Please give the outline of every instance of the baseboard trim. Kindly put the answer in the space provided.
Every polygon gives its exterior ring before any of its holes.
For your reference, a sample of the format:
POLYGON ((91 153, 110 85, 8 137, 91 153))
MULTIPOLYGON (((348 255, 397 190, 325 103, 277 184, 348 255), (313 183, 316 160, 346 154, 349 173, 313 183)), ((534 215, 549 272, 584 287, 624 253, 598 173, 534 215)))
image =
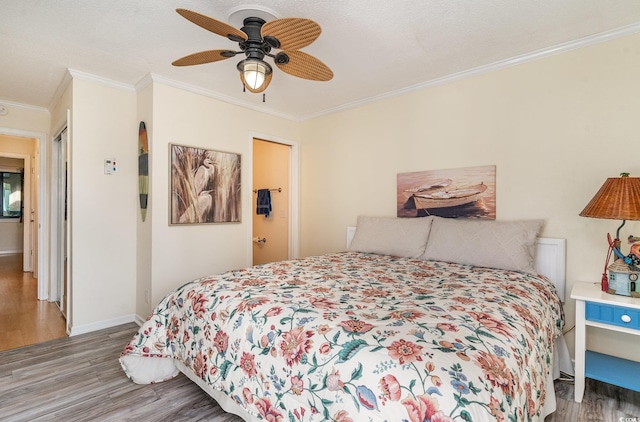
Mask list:
POLYGON ((141 326, 145 323, 147 319, 137 314, 136 313, 134 322, 139 326, 141 326))
POLYGON ((134 314, 129 315, 93 323, 85 324, 71 327, 69 334, 69 336, 73 336, 87 333, 113 327, 120 325, 126 324, 132 322, 138 323, 138 316, 134 314))
POLYGON ((18 254, 22 254, 23 252, 23 250, 3 250, 5 251, 0 251, 0 255, 18 254))

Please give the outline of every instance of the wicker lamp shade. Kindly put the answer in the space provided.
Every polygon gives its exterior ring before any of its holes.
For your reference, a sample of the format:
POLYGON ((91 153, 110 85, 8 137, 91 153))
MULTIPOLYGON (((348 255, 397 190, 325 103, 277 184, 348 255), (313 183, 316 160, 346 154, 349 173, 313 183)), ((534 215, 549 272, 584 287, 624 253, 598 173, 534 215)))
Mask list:
POLYGON ((622 220, 640 220, 640 178, 636 177, 629 177, 627 173, 623 173, 621 177, 613 178, 608 178, 593 198, 579 215, 585 217, 622 220))

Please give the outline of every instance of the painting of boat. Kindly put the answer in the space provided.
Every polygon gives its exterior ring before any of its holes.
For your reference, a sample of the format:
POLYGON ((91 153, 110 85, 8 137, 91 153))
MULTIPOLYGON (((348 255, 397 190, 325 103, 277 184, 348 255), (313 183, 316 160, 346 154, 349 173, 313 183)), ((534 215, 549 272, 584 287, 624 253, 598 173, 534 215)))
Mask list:
POLYGON ((435 215, 443 217, 495 219, 495 166, 481 166, 452 169, 435 170, 407 173, 399 173, 397 181, 397 217, 421 217, 431 215, 435 215))
POLYGON ((480 184, 464 187, 450 189, 444 187, 425 192, 419 191, 411 195, 410 199, 412 199, 416 209, 431 209, 449 207, 454 207, 472 203, 481 199, 488 187, 482 182, 480 184))

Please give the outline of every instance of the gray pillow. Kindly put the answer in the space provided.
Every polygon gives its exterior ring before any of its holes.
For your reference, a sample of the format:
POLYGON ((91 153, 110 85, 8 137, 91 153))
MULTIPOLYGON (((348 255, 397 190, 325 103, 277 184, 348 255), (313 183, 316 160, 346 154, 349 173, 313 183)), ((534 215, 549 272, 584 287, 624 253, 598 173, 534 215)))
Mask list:
POLYGON ((500 221, 490 220, 456 219, 435 217, 432 225, 430 237, 424 254, 423 259, 458 263, 486 267, 535 273, 534 263, 536 238, 542 227, 543 220, 500 221))
POLYGON ((412 258, 420 258, 424 253, 433 219, 432 217, 410 218, 376 217, 358 216, 356 232, 349 247, 349 251, 354 251, 412 258))

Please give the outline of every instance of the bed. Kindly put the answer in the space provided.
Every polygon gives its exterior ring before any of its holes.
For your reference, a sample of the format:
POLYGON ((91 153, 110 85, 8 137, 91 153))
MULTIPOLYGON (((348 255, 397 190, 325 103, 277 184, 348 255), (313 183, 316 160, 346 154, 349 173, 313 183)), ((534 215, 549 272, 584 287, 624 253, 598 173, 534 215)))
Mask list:
POLYGON ((138 384, 161 382, 183 372, 220 403, 224 409, 249 421, 429 421, 542 420, 555 406, 552 379, 555 343, 561 336, 564 323, 561 298, 555 285, 546 277, 537 274, 535 255, 542 221, 464 221, 430 217, 414 219, 359 217, 356 232, 346 252, 278 262, 209 276, 187 283, 165 297, 123 351, 120 361, 127 376, 138 384))

